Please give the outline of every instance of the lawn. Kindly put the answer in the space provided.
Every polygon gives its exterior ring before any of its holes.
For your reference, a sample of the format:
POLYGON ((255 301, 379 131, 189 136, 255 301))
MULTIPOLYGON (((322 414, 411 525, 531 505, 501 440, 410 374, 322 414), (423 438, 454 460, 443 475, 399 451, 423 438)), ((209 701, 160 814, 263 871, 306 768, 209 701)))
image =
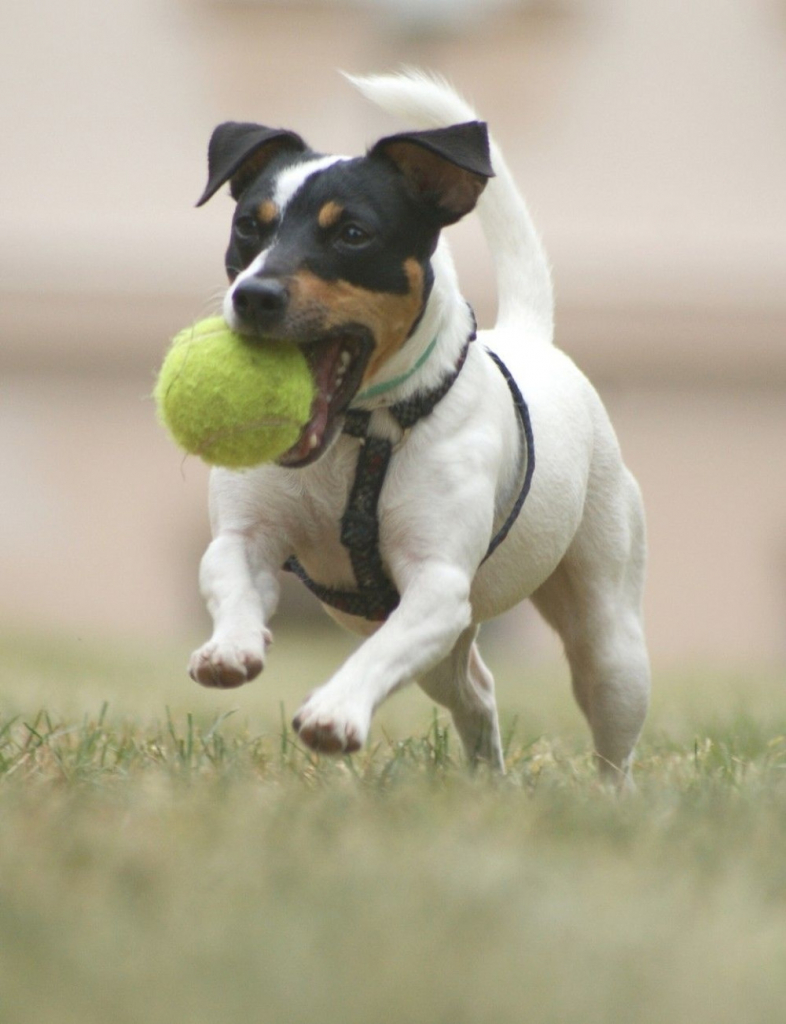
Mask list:
POLYGON ((619 801, 596 787, 585 734, 560 665, 525 678, 503 657, 496 662, 509 770, 505 779, 468 773, 446 720, 415 691, 397 696, 382 714, 369 749, 351 759, 323 760, 301 750, 285 725, 303 694, 342 659, 347 642, 333 632, 313 642, 282 632, 264 679, 241 691, 220 695, 196 688, 181 672, 186 651, 105 650, 93 644, 13 637, 0 644, 0 1024, 160 1024, 306 1024, 487 1024, 570 1022, 585 1024, 773 1024, 784 1019, 786 984, 786 698, 782 681, 757 671, 746 677, 704 671, 658 679, 652 714, 638 754, 636 795, 619 801))

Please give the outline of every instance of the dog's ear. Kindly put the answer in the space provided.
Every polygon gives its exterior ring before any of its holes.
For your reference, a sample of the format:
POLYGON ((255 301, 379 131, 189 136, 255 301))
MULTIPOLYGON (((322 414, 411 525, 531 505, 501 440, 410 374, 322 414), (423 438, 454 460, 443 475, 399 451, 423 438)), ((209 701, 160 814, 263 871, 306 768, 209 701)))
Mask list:
POLYGON ((275 157, 284 151, 303 152, 308 148, 302 138, 293 132, 281 129, 272 129, 253 123, 226 122, 220 125, 213 131, 208 148, 208 180, 205 190, 196 205, 201 206, 211 198, 225 182, 230 182, 230 191, 233 198, 237 199, 249 183, 275 157))
POLYGON ((393 162, 404 175, 417 196, 435 209, 440 225, 446 226, 459 220, 473 209, 489 178, 495 176, 490 161, 488 131, 485 123, 473 121, 445 128, 399 134, 380 139, 369 152, 370 157, 383 157, 393 162))

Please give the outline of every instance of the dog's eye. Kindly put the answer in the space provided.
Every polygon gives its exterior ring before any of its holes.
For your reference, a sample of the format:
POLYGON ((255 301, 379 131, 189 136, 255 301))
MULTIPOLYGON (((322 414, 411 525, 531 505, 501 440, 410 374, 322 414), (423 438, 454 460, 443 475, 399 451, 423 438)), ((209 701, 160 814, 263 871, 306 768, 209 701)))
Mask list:
POLYGON ((338 242, 343 246, 349 248, 360 248, 371 242, 372 236, 370 232, 360 225, 354 222, 347 222, 340 230, 337 237, 338 242))
POLYGON ((236 234, 240 239, 250 241, 255 240, 259 235, 259 225, 256 219, 250 215, 243 215, 238 218, 233 226, 236 234))

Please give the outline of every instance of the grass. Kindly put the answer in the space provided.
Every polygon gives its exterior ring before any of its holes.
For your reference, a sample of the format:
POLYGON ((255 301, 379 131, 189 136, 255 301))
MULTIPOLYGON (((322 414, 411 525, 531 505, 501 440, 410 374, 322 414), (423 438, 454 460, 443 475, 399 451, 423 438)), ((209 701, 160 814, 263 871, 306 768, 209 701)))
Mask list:
POLYGON ((638 793, 620 802, 596 787, 584 729, 570 701, 562 669, 544 670, 528 681, 502 658, 496 666, 505 721, 508 773, 504 780, 466 771, 447 721, 414 692, 391 701, 367 750, 351 759, 324 760, 300 748, 285 725, 299 698, 344 655, 344 642, 331 632, 313 649, 295 637, 279 637, 265 682, 225 696, 199 690, 181 675, 182 652, 103 652, 91 646, 11 637, 0 648, 0 1024, 126 1022, 325 1024, 489 1024, 565 1022, 643 1024, 771 1024, 782 1019, 786 995, 786 711, 782 682, 759 672, 747 678, 705 673, 661 679, 637 765, 638 793))

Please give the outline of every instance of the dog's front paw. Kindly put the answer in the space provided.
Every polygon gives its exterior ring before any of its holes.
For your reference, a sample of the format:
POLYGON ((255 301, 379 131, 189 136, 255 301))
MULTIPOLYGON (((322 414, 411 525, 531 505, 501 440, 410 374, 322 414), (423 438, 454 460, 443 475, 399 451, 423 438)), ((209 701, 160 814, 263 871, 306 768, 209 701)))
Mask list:
POLYGON ((293 727, 303 742, 311 749, 321 753, 333 754, 354 753, 362 747, 367 737, 370 723, 370 714, 359 705, 333 696, 324 688, 314 692, 304 703, 293 720, 293 727))
POLYGON ((270 634, 265 631, 258 644, 242 644, 211 640, 193 653, 189 662, 189 674, 195 681, 204 686, 225 689, 236 688, 255 678, 263 670, 265 647, 270 641, 270 634))

